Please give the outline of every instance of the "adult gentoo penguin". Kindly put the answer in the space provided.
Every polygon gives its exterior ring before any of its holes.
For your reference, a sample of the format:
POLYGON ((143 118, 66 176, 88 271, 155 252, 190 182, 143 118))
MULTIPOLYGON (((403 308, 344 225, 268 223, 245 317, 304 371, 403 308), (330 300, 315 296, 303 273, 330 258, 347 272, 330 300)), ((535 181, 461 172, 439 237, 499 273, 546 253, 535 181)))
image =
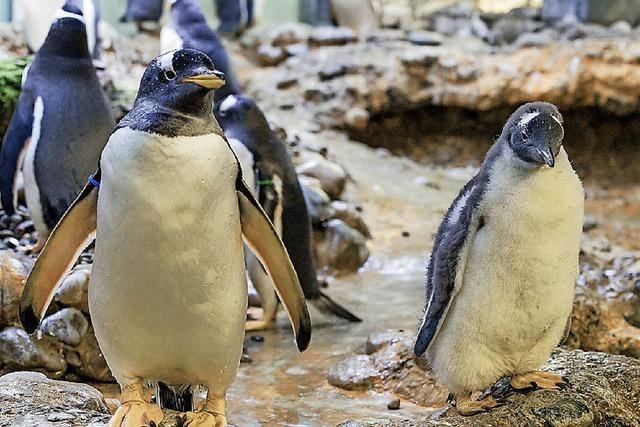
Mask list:
POLYGON ((145 71, 134 107, 116 128, 102 154, 99 169, 54 230, 28 278, 21 302, 21 322, 28 332, 35 331, 57 286, 81 250, 96 232, 96 247, 89 291, 89 307, 99 346, 122 391, 121 404, 109 426, 138 426, 161 422, 163 412, 145 398, 146 383, 162 383, 180 392, 198 386, 208 389, 206 403, 201 409, 185 414, 184 425, 225 426, 225 392, 234 380, 242 352, 247 304, 247 286, 243 252, 243 237, 271 275, 294 329, 298 347, 302 352, 310 343, 311 326, 303 294, 285 249, 274 228, 242 179, 241 169, 212 113, 213 90, 224 85, 223 76, 204 53, 189 49, 166 53, 153 60, 145 71))
POLYGON ((233 71, 230 60, 222 43, 217 34, 208 24, 197 1, 193 0, 169 0, 170 16, 168 21, 161 30, 161 53, 176 49, 189 48, 198 50, 208 55, 213 61, 217 69, 225 74, 227 82, 225 86, 215 92, 215 102, 220 101, 230 94, 236 94, 241 92, 240 84, 233 71))
POLYGON ((87 174, 92 172, 115 124, 110 109, 97 77, 88 48, 85 21, 79 6, 82 0, 69 0, 57 13, 46 39, 26 73, 22 89, 8 129, 4 137, 0 154, 0 185, 2 206, 9 215, 14 212, 16 192, 14 188, 17 173, 23 163, 26 200, 36 227, 42 238, 47 236, 83 187, 87 174))
POLYGON ((161 18, 163 11, 163 0, 127 0, 125 13, 123 15, 120 19, 121 22, 157 22, 161 18))
MULTIPOLYGON (((28 47, 31 52, 37 52, 45 41, 48 31, 57 11, 64 5, 65 0, 17 0, 13 2, 12 19, 12 23, 20 29, 23 33, 28 47)), ((100 55, 98 41, 98 27, 100 11, 97 0, 83 0, 75 2, 77 6, 82 8, 83 15, 86 23, 86 27, 89 50, 96 61, 99 60, 100 55)))
POLYGON ((428 268, 426 291, 426 313, 415 344, 416 355, 426 354, 437 377, 454 394, 458 412, 469 415, 488 409, 499 404, 490 396, 478 401, 476 393, 490 386, 500 377, 511 375, 514 388, 527 388, 533 385, 543 388, 559 388, 565 383, 560 376, 538 370, 568 333, 575 281, 578 274, 578 257, 582 225, 584 193, 581 183, 571 166, 562 144, 564 133, 561 116, 556 107, 547 103, 537 102, 523 105, 508 120, 500 136, 488 153, 478 174, 465 185, 447 212, 437 232, 428 268))
MULTIPOLYGON (((261 204, 280 232, 283 240, 298 274, 306 299, 327 316, 333 319, 341 319, 353 322, 361 322, 359 318, 335 302, 327 295, 321 291, 317 277, 311 242, 310 220, 304 198, 293 163, 285 146, 272 130, 264 114, 251 98, 241 95, 231 95, 216 105, 215 113, 229 141, 241 160, 244 159, 243 170, 254 170, 257 178, 254 189, 261 204)), ((249 262, 248 266, 251 279, 261 297, 265 314, 262 321, 248 323, 250 329, 260 329, 266 327, 274 320, 276 309, 276 300, 261 271, 260 264, 255 262, 249 262)))

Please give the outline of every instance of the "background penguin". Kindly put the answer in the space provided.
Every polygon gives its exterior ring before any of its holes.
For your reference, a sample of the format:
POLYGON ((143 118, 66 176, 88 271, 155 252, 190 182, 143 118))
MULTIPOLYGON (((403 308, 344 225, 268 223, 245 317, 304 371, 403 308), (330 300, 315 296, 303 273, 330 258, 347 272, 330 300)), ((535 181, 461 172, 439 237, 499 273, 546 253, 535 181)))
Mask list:
POLYGON ((174 49, 189 48, 198 50, 208 55, 214 62, 217 69, 224 73, 227 79, 226 85, 215 93, 215 102, 220 101, 230 94, 237 94, 241 92, 240 85, 231 66, 231 62, 221 41, 217 34, 208 24, 196 0, 169 0, 169 5, 171 9, 169 22, 161 29, 161 52, 167 52, 174 49))
POLYGON ((561 116, 556 107, 546 103, 530 103, 519 108, 508 120, 500 136, 488 153, 478 174, 465 185, 447 212, 437 232, 428 268, 426 313, 415 344, 416 355, 425 352, 437 377, 454 394, 458 412, 470 415, 498 405, 491 395, 479 401, 475 396, 503 376, 512 375, 512 385, 517 388, 530 388, 532 383, 542 388, 557 388, 564 385, 562 377, 536 370, 548 360, 552 351, 567 335, 572 307, 575 280, 578 274, 578 258, 582 228, 584 194, 580 181, 571 166, 562 144, 564 133, 561 116))
MULTIPOLYGON (((255 187, 261 204, 272 219, 277 228, 281 228, 283 242, 287 248, 297 272, 306 298, 325 315, 333 319, 342 319, 359 323, 359 318, 332 300, 321 291, 318 283, 311 244, 310 223, 306 205, 293 163, 284 145, 271 129, 263 113, 252 99, 241 95, 231 95, 216 106, 216 116, 230 141, 238 141, 249 149, 250 158, 245 154, 239 157, 246 159, 247 164, 243 170, 255 170, 258 185, 255 187)), ((259 278, 254 279, 259 273, 258 264, 255 270, 249 270, 254 285, 261 295, 266 317, 263 322, 270 323, 273 319, 269 317, 270 305, 263 300, 272 301, 260 290, 266 287, 259 278)))
POLYGON ((124 14, 120 19, 121 22, 156 22, 160 20, 163 12, 163 0, 127 0, 126 9, 124 14))
POLYGON ((88 48, 84 20, 79 5, 81 0, 69 0, 57 14, 45 41, 28 70, 18 102, 2 144, 0 155, 0 188, 2 205, 7 214, 14 213, 16 193, 15 189, 16 175, 23 163, 26 201, 36 228, 41 238, 45 238, 73 201, 86 181, 86 177, 93 169, 114 125, 109 105, 98 80, 88 48))
MULTIPOLYGON (((28 47, 31 52, 37 52, 44 42, 56 13, 64 4, 65 0, 17 0, 13 2, 13 11, 12 22, 24 35, 28 47)), ((101 67, 103 65, 99 62, 100 56, 100 49, 98 41, 98 25, 100 18, 100 10, 98 0, 83 0, 78 2, 75 2, 77 6, 82 8, 83 15, 86 23, 87 38, 90 51, 97 65, 101 67)))
POLYGON ((302 352, 310 344, 311 326, 302 290, 286 251, 273 226, 245 184, 238 162, 214 117, 212 90, 223 86, 224 79, 207 56, 191 49, 166 53, 153 60, 145 71, 134 107, 118 125, 101 156, 100 167, 52 233, 27 280, 21 302, 21 321, 27 332, 34 333, 57 286, 84 247, 95 234, 96 250, 89 288, 89 307, 99 347, 122 390, 121 403, 109 425, 114 427, 159 424, 163 416, 158 406, 148 403, 144 384, 160 382, 187 393, 196 385, 208 389, 205 407, 185 415, 183 425, 225 426, 225 392, 235 378, 241 357, 247 306, 247 287, 243 251, 243 238, 269 271, 294 328, 297 345, 302 352))

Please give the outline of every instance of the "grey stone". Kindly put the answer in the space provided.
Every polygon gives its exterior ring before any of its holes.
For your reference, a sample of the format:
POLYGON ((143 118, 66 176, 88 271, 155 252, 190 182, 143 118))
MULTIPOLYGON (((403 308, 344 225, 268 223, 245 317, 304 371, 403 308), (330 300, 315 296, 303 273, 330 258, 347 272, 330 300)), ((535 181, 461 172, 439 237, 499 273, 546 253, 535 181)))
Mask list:
POLYGON ((59 427, 64 425, 75 427, 96 426, 105 426, 109 419, 110 415, 103 397, 99 391, 88 385, 48 379, 43 374, 32 372, 16 372, 0 377, 0 426, 30 426, 59 427))
POLYGON ((335 218, 342 220, 349 226, 355 229, 368 239, 372 237, 369 229, 356 207, 349 203, 341 200, 337 200, 330 203, 334 211, 335 218))
POLYGON ((318 225, 323 223, 334 217, 335 213, 331 205, 331 199, 322 189, 319 180, 309 177, 300 176, 299 180, 301 185, 312 224, 318 225))
POLYGON ((356 32, 350 28, 344 27, 321 26, 313 29, 309 38, 309 42, 314 45, 319 46, 343 45, 357 41, 358 37, 356 32))
POLYGON ((328 382, 332 385, 347 390, 365 390, 370 388, 375 380, 379 375, 370 358, 365 355, 356 355, 343 360, 332 367, 328 374, 328 382))
POLYGON ((86 264, 76 266, 68 276, 63 280, 55 294, 55 300, 64 305, 76 308, 87 314, 89 313, 88 300, 88 287, 91 271, 91 265, 86 264))
POLYGON ((65 308, 47 317, 43 320, 40 329, 46 334, 55 337, 63 343, 73 346, 78 346, 89 328, 89 323, 82 312, 74 308, 65 308))
POLYGON ((263 65, 268 66, 272 66, 277 65, 286 59, 287 55, 285 51, 281 47, 273 46, 269 44, 264 43, 258 48, 257 55, 258 61, 263 65))
POLYGON ((411 31, 407 33, 407 40, 416 45, 423 46, 438 46, 442 44, 444 40, 443 36, 439 33, 428 31, 411 31))
POLYGON ((319 264, 337 272, 351 272, 355 271, 365 263, 369 256, 369 252, 366 245, 366 238, 358 231, 350 227, 340 219, 332 219, 327 224, 326 228, 323 233, 324 238, 316 246, 319 264))
POLYGON ((331 62, 323 67, 318 73, 318 76, 321 81, 331 80, 337 77, 343 76, 349 72, 350 68, 348 65, 331 62))
POLYGON ((317 157, 302 164, 297 167, 297 172, 302 175, 310 176, 319 180, 322 188, 332 199, 338 199, 341 195, 346 185, 347 175, 343 167, 320 156, 317 157))
POLYGON ((46 336, 39 338, 36 336, 29 336, 23 329, 16 327, 9 327, 0 332, 0 368, 5 371, 24 370, 31 370, 35 369, 45 371, 49 376, 60 377, 66 370, 67 364, 62 354, 62 344, 57 340, 51 337, 46 336))

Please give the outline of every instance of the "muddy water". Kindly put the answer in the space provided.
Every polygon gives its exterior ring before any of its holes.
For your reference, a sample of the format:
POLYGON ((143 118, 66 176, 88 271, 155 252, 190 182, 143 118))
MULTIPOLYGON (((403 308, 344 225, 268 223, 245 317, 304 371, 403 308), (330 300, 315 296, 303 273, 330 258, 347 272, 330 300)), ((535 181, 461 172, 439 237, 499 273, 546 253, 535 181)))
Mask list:
POLYGON ((345 392, 330 386, 326 379, 327 370, 335 363, 364 345, 366 338, 370 333, 392 328, 416 330, 423 302, 425 265, 432 235, 442 214, 459 188, 473 171, 466 169, 445 170, 418 165, 410 160, 377 153, 373 149, 335 137, 321 140, 353 176, 352 197, 363 206, 366 221, 370 225, 374 238, 370 243, 371 258, 360 274, 339 278, 331 283, 327 292, 363 318, 363 323, 356 325, 329 326, 317 313, 311 313, 316 321, 311 348, 303 355, 297 355, 284 315, 280 313, 278 330, 259 334, 265 340, 261 343, 246 340, 254 363, 242 365, 236 382, 229 391, 229 422, 238 425, 333 425, 345 419, 369 416, 403 417, 429 414, 429 409, 403 402, 400 410, 390 412, 386 407, 390 395, 362 392, 345 392))

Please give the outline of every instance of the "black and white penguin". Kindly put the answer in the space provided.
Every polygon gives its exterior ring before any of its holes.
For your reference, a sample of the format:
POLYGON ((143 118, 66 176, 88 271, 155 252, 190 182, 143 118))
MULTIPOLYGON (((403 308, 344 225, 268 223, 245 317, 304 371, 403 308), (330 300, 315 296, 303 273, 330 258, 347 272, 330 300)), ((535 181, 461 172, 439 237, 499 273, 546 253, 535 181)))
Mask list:
POLYGON ((159 406, 149 403, 144 385, 160 383, 182 395, 197 387, 208 389, 206 403, 201 409, 188 408, 183 425, 225 426, 225 393, 235 378, 242 352, 247 304, 247 285, 242 238, 261 261, 269 273, 292 323, 298 348, 303 352, 310 343, 311 325, 303 293, 282 241, 242 178, 241 167, 213 115, 213 90, 224 85, 224 78, 205 54, 188 49, 166 53, 153 60, 145 71, 134 107, 117 126, 101 156, 100 167, 50 236, 28 279, 21 299, 21 321, 27 332, 35 332, 58 283, 63 279, 80 251, 95 236, 95 255, 89 288, 89 306, 95 333, 103 355, 122 390, 121 405, 108 425, 114 427, 159 424, 163 416, 159 406))
POLYGON ((125 13, 123 15, 120 19, 121 22, 135 22, 139 23, 144 22, 155 22, 159 21, 163 13, 163 0, 127 0, 125 13))
POLYGON ((25 72, 23 87, 10 123, 3 140, 0 155, 0 186, 2 206, 8 215, 14 212, 16 201, 16 175, 23 166, 26 202, 41 238, 47 236, 83 187, 87 174, 93 170, 114 126, 110 108, 97 77, 88 48, 85 21, 80 8, 81 0, 69 0, 58 12, 43 45, 35 56, 34 61, 25 72))
POLYGON ((241 92, 241 87, 232 69, 231 62, 221 41, 217 34, 208 24, 196 0, 169 0, 170 17, 166 25, 161 29, 161 52, 184 48, 196 49, 208 55, 213 61, 217 69, 224 73, 227 78, 226 86, 215 92, 215 102, 219 101, 231 94, 237 94, 241 92))
MULTIPOLYGON (((272 130, 264 114, 253 100, 243 95, 230 95, 216 106, 215 113, 230 143, 244 164, 242 169, 254 171, 256 177, 254 189, 261 204, 279 231, 298 274, 306 299, 325 315, 332 319, 360 322, 359 318, 335 302, 327 295, 321 291, 317 278, 311 242, 311 226, 305 201, 292 160, 285 146, 272 130)), ((266 327, 273 321, 275 314, 275 298, 265 294, 264 289, 269 289, 260 276, 260 266, 257 262, 253 270, 249 264, 249 272, 253 283, 260 294, 265 312, 263 321, 248 325, 257 329, 266 327)))
POLYGON ((503 376, 512 375, 511 384, 517 388, 529 388, 533 383, 541 388, 557 388, 565 385, 561 376, 538 370, 548 359, 552 350, 563 341, 569 329, 582 228, 584 194, 580 180, 572 168, 562 144, 564 133, 561 116, 556 107, 547 103, 538 102, 522 105, 508 120, 500 136, 488 153, 478 174, 465 185, 447 212, 438 230, 429 263, 426 290, 426 313, 415 344, 416 355, 426 354, 437 377, 454 394, 458 412, 469 416, 501 404, 490 395, 480 400, 476 396, 503 376))

